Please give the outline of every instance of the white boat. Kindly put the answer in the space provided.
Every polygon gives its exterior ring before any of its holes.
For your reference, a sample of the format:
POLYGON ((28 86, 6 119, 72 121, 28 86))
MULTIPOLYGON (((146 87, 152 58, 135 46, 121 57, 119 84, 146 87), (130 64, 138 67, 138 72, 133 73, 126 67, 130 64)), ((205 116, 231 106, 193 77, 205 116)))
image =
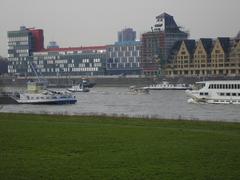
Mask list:
POLYGON ((142 87, 130 86, 128 92, 129 94, 134 95, 140 95, 149 94, 149 89, 144 87, 142 87))
POLYGON ((197 82, 196 84, 196 88, 192 90, 188 90, 186 91, 187 95, 191 98, 187 102, 202 103, 221 104, 240 104, 240 80, 231 81, 227 80, 223 80, 225 81, 209 81, 197 82))
POLYGON ((172 84, 166 81, 163 81, 162 83, 150 85, 151 86, 143 87, 148 89, 151 90, 184 90, 191 89, 191 87, 184 84, 172 84))
POLYGON ((72 87, 67 89, 68 91, 73 92, 89 92, 89 89, 87 88, 81 83, 82 84, 72 86, 72 87))
POLYGON ((27 91, 22 93, 16 93, 11 97, 19 104, 75 104, 77 101, 75 96, 68 92, 60 92, 54 91, 44 88, 43 84, 39 82, 29 82, 27 85, 27 91))

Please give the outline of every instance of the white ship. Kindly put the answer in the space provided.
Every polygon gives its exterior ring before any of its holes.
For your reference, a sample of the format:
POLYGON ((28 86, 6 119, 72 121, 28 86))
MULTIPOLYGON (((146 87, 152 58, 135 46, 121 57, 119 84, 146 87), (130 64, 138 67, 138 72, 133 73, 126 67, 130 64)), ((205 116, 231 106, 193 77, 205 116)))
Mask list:
POLYGON ((240 104, 240 80, 236 80, 234 81, 209 81, 197 82, 196 85, 196 89, 192 90, 188 90, 186 91, 187 95, 191 98, 187 101, 189 102, 205 103, 218 104, 240 104))
POLYGON ((190 89, 192 88, 184 84, 172 84, 166 81, 163 81, 162 83, 150 85, 151 86, 143 87, 150 90, 185 90, 190 89))
POLYGON ((81 84, 72 86, 72 87, 67 89, 68 91, 73 92, 89 92, 89 89, 84 86, 82 82, 81 84))
POLYGON ((11 97, 19 104, 75 104, 77 101, 75 96, 68 92, 58 92, 54 91, 44 88, 44 85, 40 82, 29 82, 27 85, 27 91, 23 93, 16 93, 11 97))

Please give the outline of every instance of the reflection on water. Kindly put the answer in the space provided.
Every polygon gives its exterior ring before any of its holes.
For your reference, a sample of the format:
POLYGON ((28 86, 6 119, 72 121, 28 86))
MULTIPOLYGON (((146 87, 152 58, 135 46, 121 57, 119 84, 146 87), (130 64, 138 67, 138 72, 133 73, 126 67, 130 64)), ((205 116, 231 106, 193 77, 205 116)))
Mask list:
POLYGON ((93 89, 88 93, 74 93, 79 101, 74 105, 4 105, 0 112, 10 112, 33 113, 65 114, 76 115, 89 115, 87 114, 106 115, 124 116, 137 117, 159 118, 168 119, 178 119, 201 120, 228 121, 235 121, 240 122, 240 116, 239 105, 223 105, 201 104, 191 104, 187 103, 187 98, 184 91, 151 91, 150 94, 142 95, 130 95, 127 88, 102 88, 98 87, 93 89))

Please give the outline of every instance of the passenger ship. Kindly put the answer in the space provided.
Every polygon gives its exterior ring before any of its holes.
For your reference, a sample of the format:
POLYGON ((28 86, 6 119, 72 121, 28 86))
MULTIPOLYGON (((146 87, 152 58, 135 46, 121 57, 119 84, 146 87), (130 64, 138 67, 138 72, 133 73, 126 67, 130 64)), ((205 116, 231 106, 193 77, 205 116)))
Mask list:
POLYGON ((162 83, 150 85, 151 86, 144 87, 145 89, 154 90, 184 90, 191 89, 191 87, 184 84, 172 84, 166 81, 163 81, 162 83))
POLYGON ((187 101, 190 102, 195 102, 217 104, 240 104, 240 80, 234 80, 232 81, 226 80, 222 81, 209 81, 197 82, 196 85, 196 89, 192 90, 187 90, 186 93, 189 97, 192 97, 187 101))

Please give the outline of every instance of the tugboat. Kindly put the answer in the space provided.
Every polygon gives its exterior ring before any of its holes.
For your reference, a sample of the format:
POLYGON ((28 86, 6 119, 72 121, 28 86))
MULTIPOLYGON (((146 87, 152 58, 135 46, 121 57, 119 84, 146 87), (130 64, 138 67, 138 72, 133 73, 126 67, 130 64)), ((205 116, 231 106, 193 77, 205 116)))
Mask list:
POLYGON ((75 104, 77 101, 76 97, 71 94, 72 93, 66 92, 59 92, 50 90, 44 87, 44 84, 40 82, 28 82, 27 85, 27 91, 23 93, 16 93, 11 97, 19 104, 75 104))
POLYGON ((97 84, 94 82, 90 82, 90 80, 83 78, 81 84, 84 84, 82 85, 86 88, 92 88, 97 84))
POLYGON ((67 89, 68 91, 73 92, 89 92, 89 89, 85 87, 83 83, 80 83, 82 84, 72 86, 72 87, 67 89))

